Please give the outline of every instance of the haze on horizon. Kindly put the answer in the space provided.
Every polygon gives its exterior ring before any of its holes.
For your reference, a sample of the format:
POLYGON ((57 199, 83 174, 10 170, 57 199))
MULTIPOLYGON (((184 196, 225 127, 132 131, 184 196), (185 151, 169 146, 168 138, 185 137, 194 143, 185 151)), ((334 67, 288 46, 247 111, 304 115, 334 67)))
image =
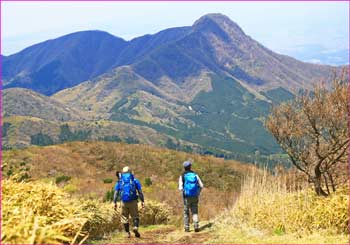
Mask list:
POLYGON ((224 14, 241 26, 245 33, 272 50, 284 54, 289 55, 301 60, 316 63, 332 64, 339 65, 349 63, 349 23, 348 2, 196 2, 8 2, 2 2, 1 32, 2 42, 1 54, 10 55, 34 44, 74 32, 85 30, 102 30, 127 40, 147 34, 152 34, 171 27, 188 26, 203 15, 214 12, 224 14))

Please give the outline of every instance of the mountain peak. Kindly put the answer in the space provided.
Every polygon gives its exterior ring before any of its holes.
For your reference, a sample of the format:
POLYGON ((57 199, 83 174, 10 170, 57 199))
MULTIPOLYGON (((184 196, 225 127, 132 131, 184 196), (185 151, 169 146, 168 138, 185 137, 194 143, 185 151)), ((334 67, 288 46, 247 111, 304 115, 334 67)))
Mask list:
POLYGON ((216 21, 231 21, 229 17, 223 14, 219 13, 210 13, 205 15, 201 16, 203 17, 200 17, 199 21, 200 19, 204 19, 208 18, 216 21))
POLYGON ((223 14, 219 13, 211 13, 205 15, 201 17, 196 21, 195 22, 192 27, 198 30, 207 30, 212 31, 216 28, 219 28, 231 36, 232 35, 245 35, 245 34, 241 28, 233 21, 227 16, 223 14))

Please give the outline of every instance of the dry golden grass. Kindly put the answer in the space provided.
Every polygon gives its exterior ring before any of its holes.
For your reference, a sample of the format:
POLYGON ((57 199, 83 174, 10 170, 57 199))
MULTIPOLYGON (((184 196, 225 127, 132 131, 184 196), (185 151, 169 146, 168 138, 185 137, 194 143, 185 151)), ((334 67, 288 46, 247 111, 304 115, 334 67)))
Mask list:
POLYGON ((284 179, 268 175, 266 172, 262 176, 256 175, 248 178, 242 188, 242 193, 235 209, 236 216, 256 227, 267 229, 273 232, 309 232, 320 230, 327 230, 332 233, 345 233, 347 230, 349 197, 346 189, 340 190, 335 194, 327 198, 321 197, 316 195, 313 190, 306 187, 302 190, 298 191, 289 191, 284 179))
POLYGON ((86 235, 80 231, 89 218, 82 211, 79 202, 66 197, 63 191, 52 185, 36 183, 17 183, 10 180, 4 180, 2 183, 2 206, 3 210, 2 215, 2 243, 9 243, 30 244, 39 243, 58 243, 65 242, 74 243, 76 240, 76 235, 83 237, 86 235))
MULTIPOLYGON (((113 204, 109 203, 103 203, 97 200, 78 199, 70 196, 57 186, 37 181, 24 183, 24 182, 19 183, 11 179, 2 181, 2 243, 20 244, 81 243, 88 239, 96 239, 101 238, 106 234, 119 228, 121 228, 119 212, 113 210, 113 204)), ((168 206, 154 201, 147 201, 146 208, 141 211, 140 217, 143 225, 166 224, 169 219, 170 210, 168 206)))
POLYGON ((243 176, 250 172, 251 166, 234 161, 228 161, 208 156, 202 156, 143 145, 132 145, 104 142, 74 142, 65 144, 43 147, 32 147, 22 150, 12 150, 3 152, 3 161, 8 165, 3 169, 6 174, 11 166, 15 169, 30 168, 29 175, 34 179, 43 179, 55 182, 55 178, 62 175, 71 176, 71 181, 62 184, 62 188, 75 195, 86 197, 90 196, 102 200, 106 192, 113 187, 114 183, 108 184, 103 183, 103 178, 115 178, 115 170, 121 170, 123 166, 128 165, 132 168, 136 176, 143 184, 146 200, 155 200, 166 203, 171 206, 173 214, 182 217, 183 203, 181 193, 177 190, 178 180, 183 171, 182 162, 190 158, 194 161, 193 169, 199 174, 206 187, 202 193, 200 204, 200 216, 202 220, 207 220, 215 217, 219 213, 228 209, 233 205, 236 194, 240 190, 240 186, 243 176), (148 187, 144 185, 145 178, 150 178, 154 184, 148 187), (25 166, 20 165, 25 162, 25 166))
POLYGON ((292 243, 346 243, 349 219, 348 212, 349 196, 346 188, 340 189, 335 193, 327 198, 317 196, 314 191, 305 185, 304 188, 287 185, 287 180, 290 185, 290 178, 286 176, 275 177, 270 175, 265 171, 261 173, 255 172, 250 176, 245 179, 240 196, 235 206, 227 216, 217 219, 218 237, 212 242, 221 241, 238 243, 254 243, 258 242, 267 243, 279 243, 285 239, 292 243))
POLYGON ((14 171, 28 168, 33 180, 23 184, 15 182, 15 176, 3 181, 3 214, 2 243, 75 243, 103 238, 105 234, 121 227, 118 212, 113 212, 113 203, 102 203, 103 194, 112 188, 113 184, 104 184, 102 179, 114 177, 114 171, 125 165, 130 165, 143 184, 146 177, 150 178, 154 184, 143 187, 146 199, 146 208, 141 211, 141 225, 154 225, 172 223, 181 228, 183 206, 181 194, 177 189, 177 180, 182 171, 181 162, 189 158, 194 160, 194 168, 202 178, 206 187, 201 194, 200 209, 200 221, 209 220, 214 223, 214 231, 206 233, 205 241, 216 243, 287 243, 347 243, 348 201, 347 189, 339 190, 328 198, 317 197, 307 186, 302 184, 304 180, 292 174, 286 175, 279 173, 278 177, 272 176, 265 171, 258 170, 234 161, 229 161, 146 146, 96 142, 74 142, 66 144, 46 147, 33 147, 23 150, 4 151, 5 173, 11 165, 14 171), (58 186, 42 181, 53 182, 57 176, 63 174, 72 177, 68 182, 58 186), (239 189, 241 193, 237 200, 239 189))

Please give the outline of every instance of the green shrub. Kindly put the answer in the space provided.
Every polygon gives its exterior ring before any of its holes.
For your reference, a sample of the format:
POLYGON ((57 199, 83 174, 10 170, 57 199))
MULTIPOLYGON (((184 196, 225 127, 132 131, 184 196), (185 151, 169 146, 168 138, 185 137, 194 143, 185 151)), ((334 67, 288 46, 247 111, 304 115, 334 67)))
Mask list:
POLYGON ((113 179, 111 178, 105 178, 104 180, 103 178, 103 183, 108 184, 113 182, 113 179))
POLYGON ((78 130, 73 132, 70 128, 68 124, 66 124, 60 126, 60 130, 59 139, 61 143, 73 141, 83 141, 87 140, 90 136, 91 135, 91 131, 78 130))
POLYGON ((146 180, 144 182, 146 187, 147 186, 151 186, 152 184, 152 180, 148 177, 144 179, 146 180))
POLYGON ((11 169, 9 169, 6 174, 8 177, 12 176, 13 174, 13 170, 11 169))
POLYGON ((4 124, 3 122, 2 129, 2 137, 7 137, 8 135, 8 131, 11 126, 11 123, 5 122, 4 124))
POLYGON ((31 144, 34 145, 45 146, 54 144, 54 143, 50 136, 42 133, 41 132, 37 134, 31 136, 31 144))
POLYGON ((62 175, 57 177, 56 178, 56 184, 58 184, 62 182, 66 182, 70 180, 72 178, 70 176, 62 175))
POLYGON ((19 178, 19 182, 21 182, 29 179, 32 177, 27 173, 22 174, 19 178))
POLYGON ((104 199, 103 197, 103 202, 112 202, 114 198, 114 190, 112 187, 112 189, 107 191, 105 194, 104 199))
POLYGON ((113 142, 120 142, 122 141, 120 137, 116 135, 111 135, 113 136, 105 136, 102 138, 100 138, 104 141, 113 142))

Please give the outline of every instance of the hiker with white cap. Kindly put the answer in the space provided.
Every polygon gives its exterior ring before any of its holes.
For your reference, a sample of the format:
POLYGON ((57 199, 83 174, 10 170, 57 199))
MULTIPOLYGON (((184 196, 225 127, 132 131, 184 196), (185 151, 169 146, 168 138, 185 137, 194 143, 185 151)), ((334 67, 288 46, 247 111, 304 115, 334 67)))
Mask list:
POLYGON ((194 227, 194 231, 199 232, 198 204, 199 200, 199 196, 202 189, 204 187, 202 182, 198 175, 191 170, 192 161, 184 161, 183 165, 185 172, 180 176, 179 181, 179 190, 182 191, 184 204, 184 223, 185 233, 190 231, 189 219, 190 221, 190 212, 191 210, 194 227))
POLYGON ((144 198, 141 187, 141 184, 139 180, 135 178, 131 171, 131 170, 128 166, 124 167, 119 181, 116 183, 114 197, 115 209, 117 209, 117 198, 120 193, 122 213, 121 211, 121 221, 124 227, 126 233, 126 237, 130 238, 129 221, 129 214, 133 221, 133 231, 136 237, 140 237, 140 234, 138 230, 139 226, 138 197, 141 200, 142 208, 144 208, 144 198))

